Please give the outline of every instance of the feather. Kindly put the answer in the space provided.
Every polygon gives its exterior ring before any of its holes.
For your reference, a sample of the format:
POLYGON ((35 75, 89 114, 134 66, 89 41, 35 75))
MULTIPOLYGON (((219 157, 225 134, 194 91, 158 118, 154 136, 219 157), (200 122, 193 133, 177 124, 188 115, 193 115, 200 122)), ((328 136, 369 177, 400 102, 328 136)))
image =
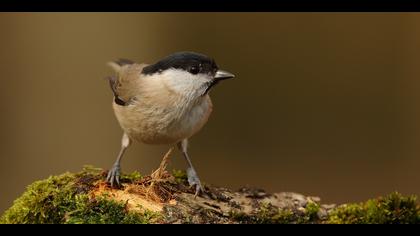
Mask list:
POLYGON ((105 78, 108 79, 110 86, 114 96, 114 100, 116 104, 124 106, 125 104, 126 106, 126 102, 124 101, 120 98, 119 97, 116 91, 117 79, 117 77, 115 76, 109 76, 105 78))

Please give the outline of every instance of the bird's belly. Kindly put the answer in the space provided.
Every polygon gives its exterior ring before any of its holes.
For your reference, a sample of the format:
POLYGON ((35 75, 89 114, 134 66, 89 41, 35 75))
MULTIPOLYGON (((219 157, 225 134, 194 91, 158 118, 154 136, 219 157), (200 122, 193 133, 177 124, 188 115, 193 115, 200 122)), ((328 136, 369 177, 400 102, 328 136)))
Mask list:
POLYGON ((211 112, 211 103, 207 102, 206 103, 198 105, 181 114, 172 107, 154 107, 150 109, 141 109, 137 106, 130 107, 130 105, 126 107, 122 107, 114 104, 114 109, 120 109, 120 112, 116 112, 117 118, 123 130, 127 133, 129 137, 143 143, 150 144, 173 144, 190 137, 200 130, 206 122, 211 112))

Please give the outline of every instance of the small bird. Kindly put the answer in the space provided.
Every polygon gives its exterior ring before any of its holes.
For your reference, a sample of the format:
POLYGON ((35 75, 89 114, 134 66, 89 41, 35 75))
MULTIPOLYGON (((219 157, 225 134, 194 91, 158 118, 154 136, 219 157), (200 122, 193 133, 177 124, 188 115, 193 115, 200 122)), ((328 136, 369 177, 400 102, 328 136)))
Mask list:
POLYGON ((123 132, 121 147, 120 151, 114 164, 108 173, 107 180, 112 186, 120 184, 121 159, 125 151, 133 140, 147 144, 163 144, 176 145, 182 153, 188 164, 187 174, 190 186, 195 187, 196 194, 204 191, 199 178, 193 166, 187 151, 188 139, 198 132, 206 123, 212 111, 212 104, 209 94, 210 89, 220 81, 236 77, 232 74, 219 69, 215 62, 215 60, 205 55, 193 52, 177 52, 162 59, 154 64, 139 64, 126 59, 122 59, 108 63, 115 71, 116 75, 108 78, 114 96, 112 104, 114 112, 123 132))

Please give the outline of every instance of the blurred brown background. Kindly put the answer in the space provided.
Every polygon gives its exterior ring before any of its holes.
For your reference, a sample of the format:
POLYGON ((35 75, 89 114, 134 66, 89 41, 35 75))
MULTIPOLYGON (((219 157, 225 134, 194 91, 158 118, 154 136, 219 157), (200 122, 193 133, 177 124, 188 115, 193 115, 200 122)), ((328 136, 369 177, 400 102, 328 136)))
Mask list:
MULTIPOLYGON (((211 93, 215 107, 209 122, 202 131, 191 140, 190 154, 198 172, 204 182, 236 188, 246 185, 257 186, 273 191, 292 191, 319 196, 326 202, 360 201, 397 190, 405 194, 420 194, 420 146, 420 127, 418 123, 420 116, 420 69, 420 14, 371 13, 134 13, 1 13, 0 18, 0 62, 1 82, 0 105, 0 169, 1 191, 0 212, 4 211, 30 182, 67 171, 80 171, 85 164, 108 168, 112 165, 120 146, 121 131, 111 109, 111 92, 104 77, 112 72, 104 63, 120 57, 151 63, 175 51, 190 50, 207 54, 215 58, 220 67, 236 74, 238 79, 221 83, 211 93)), ((146 175, 157 167, 167 147, 136 144, 129 149, 122 163, 123 171, 138 170, 146 175)), ((180 154, 176 152, 170 168, 185 168, 185 163, 180 154)))

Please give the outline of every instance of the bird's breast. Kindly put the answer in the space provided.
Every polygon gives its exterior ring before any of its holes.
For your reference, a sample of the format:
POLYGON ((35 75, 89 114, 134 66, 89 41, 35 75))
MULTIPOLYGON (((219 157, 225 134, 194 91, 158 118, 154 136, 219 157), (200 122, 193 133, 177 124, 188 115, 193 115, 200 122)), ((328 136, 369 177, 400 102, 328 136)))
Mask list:
POLYGON ((190 137, 199 131, 206 123, 212 111, 212 104, 209 96, 205 96, 194 102, 174 98, 170 99, 138 99, 133 104, 126 106, 120 106, 114 103, 113 105, 116 116, 122 128, 131 138, 144 143, 151 144, 172 144, 190 137))

